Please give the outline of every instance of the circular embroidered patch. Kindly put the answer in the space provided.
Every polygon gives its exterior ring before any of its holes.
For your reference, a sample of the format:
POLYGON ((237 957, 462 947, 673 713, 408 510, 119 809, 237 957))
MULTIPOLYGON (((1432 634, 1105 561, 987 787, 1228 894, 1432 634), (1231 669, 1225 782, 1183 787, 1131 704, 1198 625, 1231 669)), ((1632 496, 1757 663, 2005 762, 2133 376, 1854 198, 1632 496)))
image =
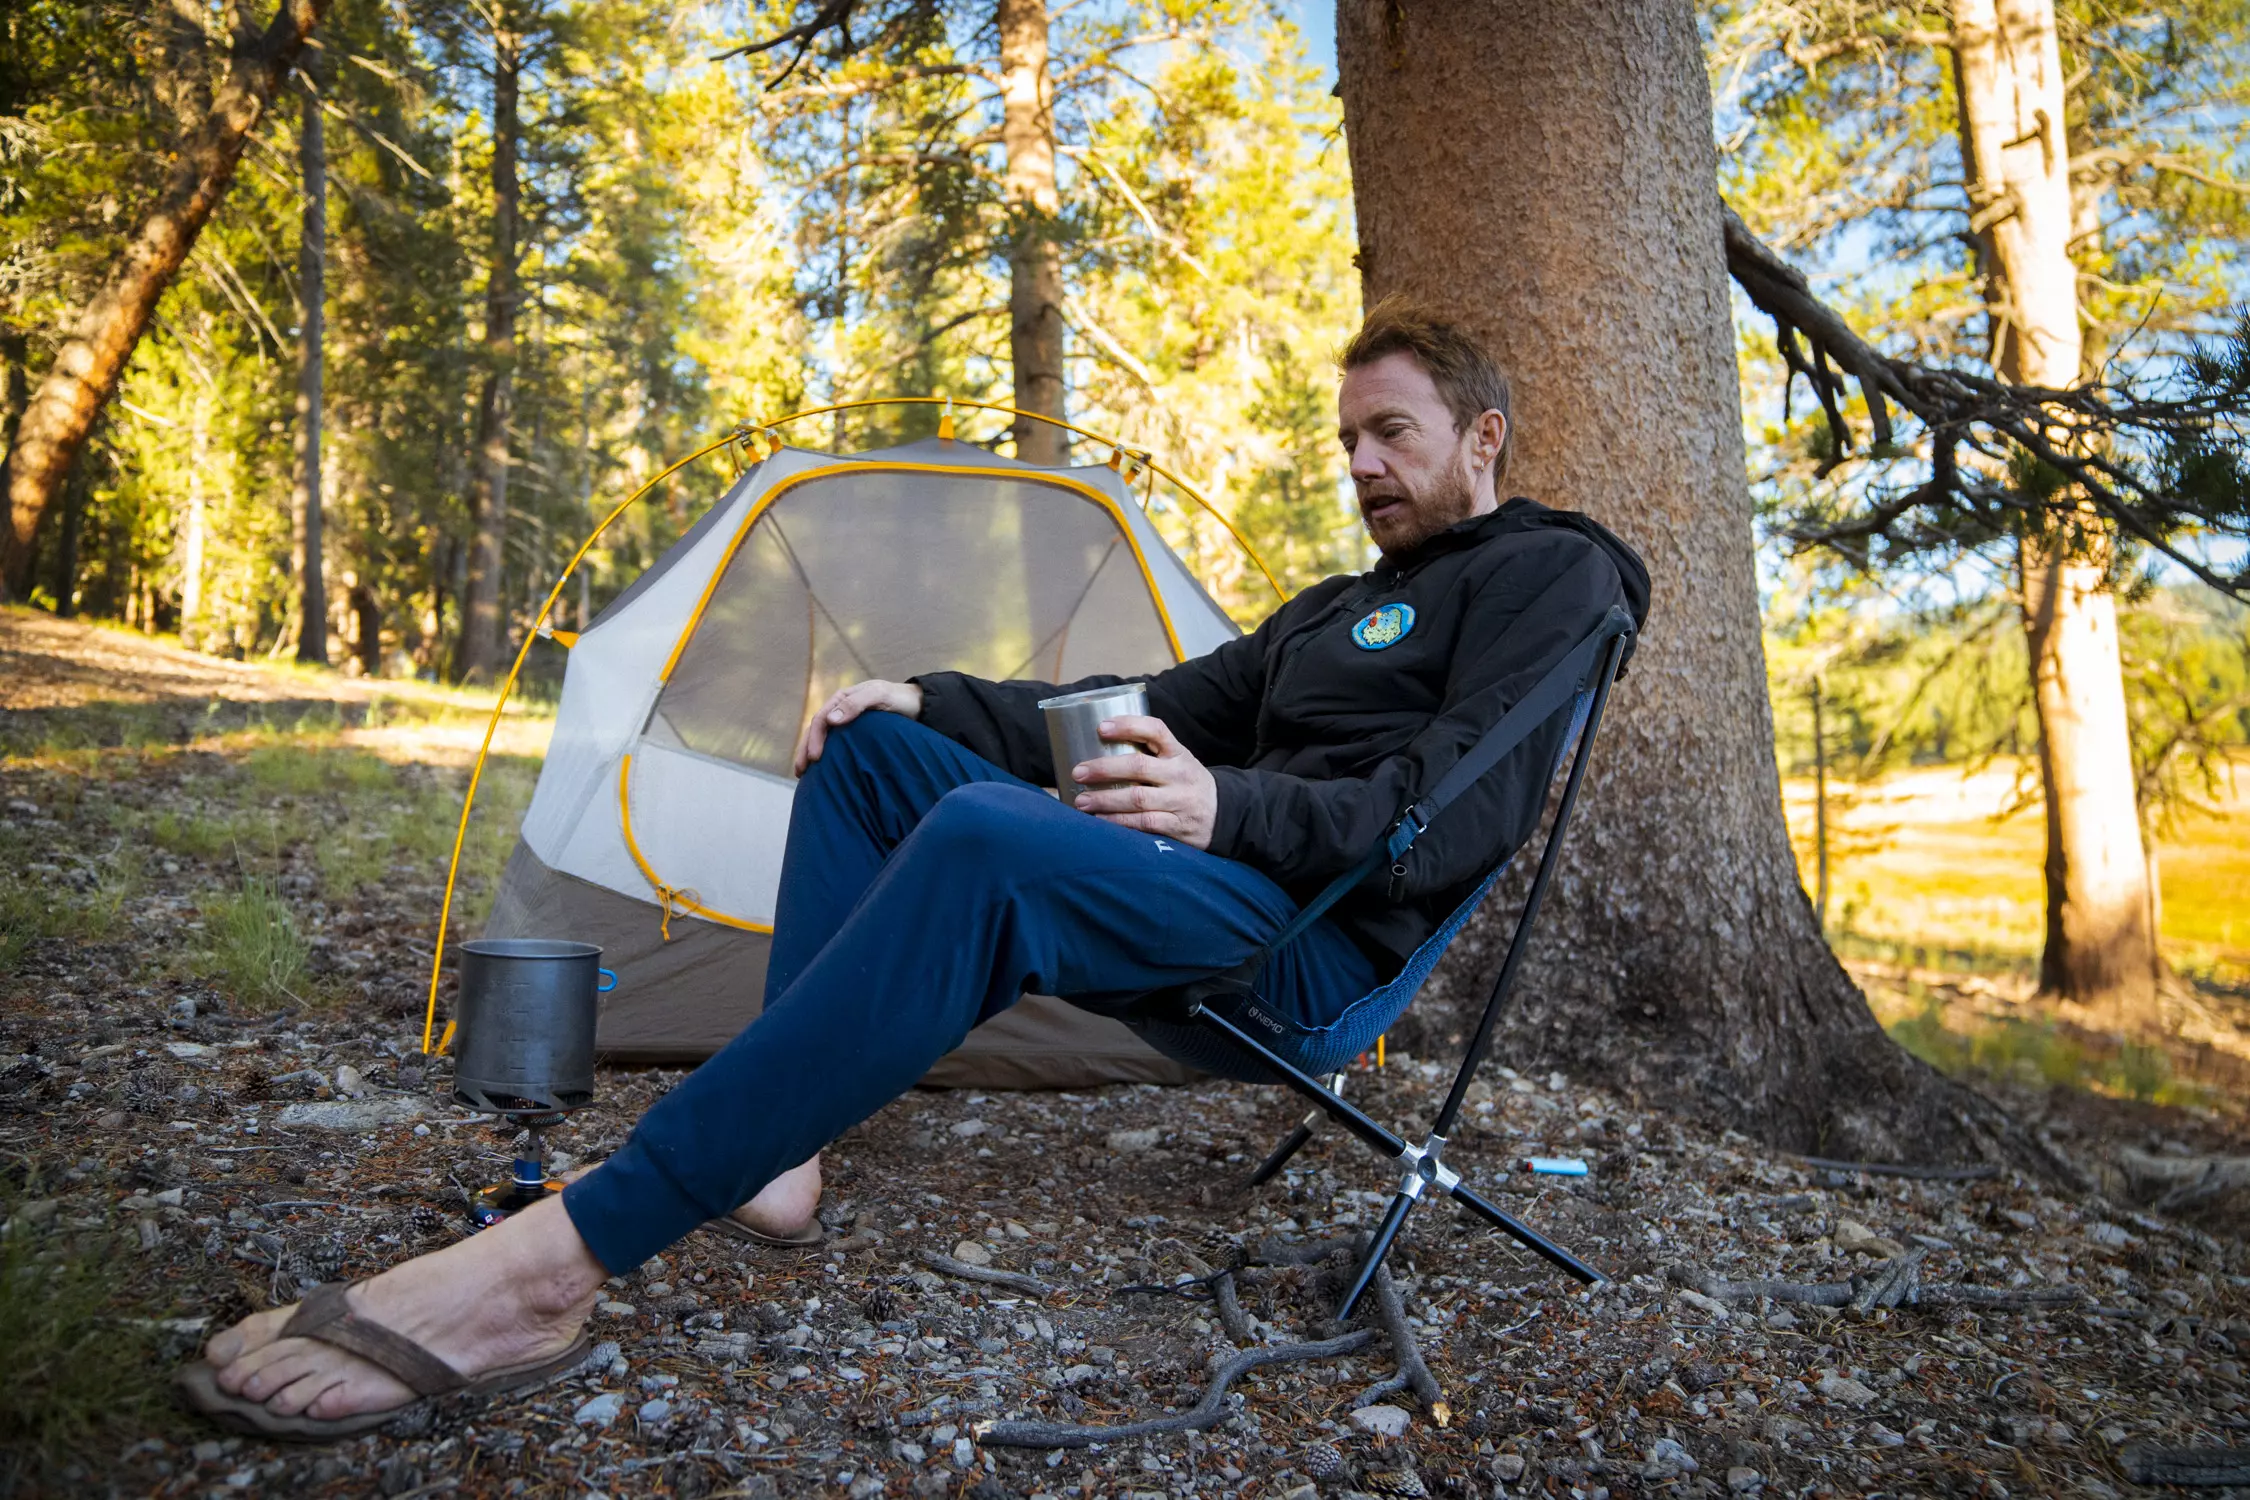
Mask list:
POLYGON ((1395 603, 1380 607, 1356 623, 1351 632, 1354 643, 1363 650, 1381 650, 1393 645, 1409 634, 1414 625, 1416 617, 1413 606, 1403 603, 1395 603))

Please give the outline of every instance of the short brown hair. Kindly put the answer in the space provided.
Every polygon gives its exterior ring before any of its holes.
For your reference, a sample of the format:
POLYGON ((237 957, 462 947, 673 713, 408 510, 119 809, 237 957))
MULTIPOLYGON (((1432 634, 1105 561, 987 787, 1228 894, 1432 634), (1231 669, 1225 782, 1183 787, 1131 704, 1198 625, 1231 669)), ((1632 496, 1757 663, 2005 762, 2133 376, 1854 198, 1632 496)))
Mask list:
POLYGON ((1412 299, 1395 293, 1380 300, 1366 315, 1362 325, 1340 354, 1338 367, 1346 372, 1397 353, 1408 353, 1427 373, 1452 414, 1457 434, 1464 431, 1486 410, 1498 411, 1507 423, 1493 472, 1496 481, 1506 473, 1514 436, 1509 380, 1484 348, 1465 330, 1412 299))

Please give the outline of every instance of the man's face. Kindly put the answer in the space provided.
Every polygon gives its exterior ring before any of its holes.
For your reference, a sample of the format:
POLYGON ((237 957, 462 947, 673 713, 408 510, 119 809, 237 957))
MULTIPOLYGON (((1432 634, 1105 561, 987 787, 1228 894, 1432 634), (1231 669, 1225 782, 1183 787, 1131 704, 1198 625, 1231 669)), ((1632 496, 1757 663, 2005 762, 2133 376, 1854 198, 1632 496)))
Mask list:
POLYGON ((1339 438, 1350 458, 1350 470, 1363 519, 1375 543, 1386 554, 1399 554, 1444 530, 1497 506, 1490 473, 1506 428, 1498 412, 1487 412, 1465 432, 1456 430, 1452 414, 1428 373, 1412 355, 1402 351, 1345 371, 1339 391, 1339 438))

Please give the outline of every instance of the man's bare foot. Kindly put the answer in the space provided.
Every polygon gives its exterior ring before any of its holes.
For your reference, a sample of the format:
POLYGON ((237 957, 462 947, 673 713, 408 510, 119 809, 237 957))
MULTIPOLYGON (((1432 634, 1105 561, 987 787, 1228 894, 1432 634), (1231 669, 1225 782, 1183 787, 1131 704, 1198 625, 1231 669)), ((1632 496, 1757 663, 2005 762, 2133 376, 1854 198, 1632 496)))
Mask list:
POLYGON ((733 1211, 730 1218, 754 1232, 775 1239, 799 1238, 814 1222, 822 1191, 820 1160, 818 1155, 778 1176, 750 1200, 733 1211))
MULTIPOLYGON (((587 1250, 558 1199, 551 1198, 472 1237, 384 1272, 349 1294, 352 1312, 412 1340, 467 1377, 525 1364, 564 1353, 586 1320, 607 1272, 587 1250)), ((262 1403, 276 1415, 305 1415, 324 1420, 399 1407, 415 1400, 415 1393, 375 1366, 324 1342, 278 1336, 294 1308, 276 1308, 253 1316, 212 1338, 205 1353, 222 1391, 262 1403)))

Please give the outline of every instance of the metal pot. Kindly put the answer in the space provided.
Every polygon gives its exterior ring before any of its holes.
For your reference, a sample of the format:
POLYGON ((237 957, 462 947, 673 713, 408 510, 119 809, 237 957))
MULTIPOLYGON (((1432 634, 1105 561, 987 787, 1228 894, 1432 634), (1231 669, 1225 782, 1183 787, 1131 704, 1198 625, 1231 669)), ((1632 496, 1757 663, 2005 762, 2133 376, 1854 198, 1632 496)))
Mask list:
POLYGON ((501 1114, 548 1113, 577 1109, 592 1101, 598 995, 616 986, 616 974, 599 966, 600 946, 565 940, 515 938, 473 940, 460 945, 455 1098, 469 1108, 501 1114))

